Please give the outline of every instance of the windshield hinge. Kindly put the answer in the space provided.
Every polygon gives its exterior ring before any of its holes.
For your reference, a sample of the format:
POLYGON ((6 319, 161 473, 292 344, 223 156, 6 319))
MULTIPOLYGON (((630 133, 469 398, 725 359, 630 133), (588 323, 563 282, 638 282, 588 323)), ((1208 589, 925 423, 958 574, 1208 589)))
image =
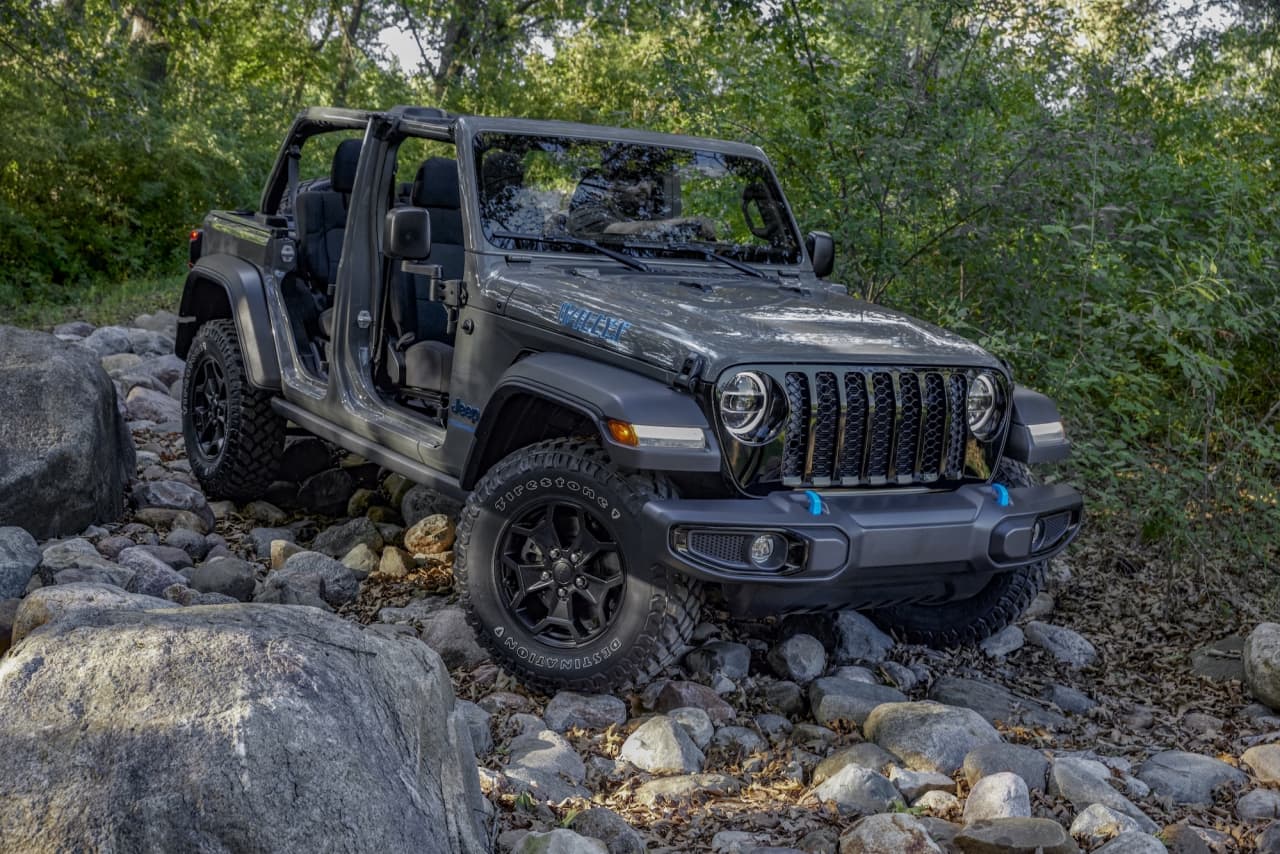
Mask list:
POLYGON ((706 365, 704 357, 691 353, 685 358, 683 363, 672 383, 674 387, 692 391, 699 382, 706 365))

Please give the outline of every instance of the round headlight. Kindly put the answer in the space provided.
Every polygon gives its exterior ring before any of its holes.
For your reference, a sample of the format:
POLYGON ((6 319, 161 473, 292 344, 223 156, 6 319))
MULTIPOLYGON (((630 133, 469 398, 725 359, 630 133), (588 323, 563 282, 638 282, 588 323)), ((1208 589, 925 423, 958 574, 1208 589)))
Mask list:
POLYGON ((990 374, 983 373, 977 375, 971 382, 967 397, 967 419, 970 432, 981 440, 991 439, 1000 425, 1001 418, 998 385, 990 374))
POLYGON ((722 386, 719 397, 719 405, 721 420, 727 430, 738 439, 750 440, 763 422, 769 409, 769 384, 764 376, 752 371, 736 373, 722 386))

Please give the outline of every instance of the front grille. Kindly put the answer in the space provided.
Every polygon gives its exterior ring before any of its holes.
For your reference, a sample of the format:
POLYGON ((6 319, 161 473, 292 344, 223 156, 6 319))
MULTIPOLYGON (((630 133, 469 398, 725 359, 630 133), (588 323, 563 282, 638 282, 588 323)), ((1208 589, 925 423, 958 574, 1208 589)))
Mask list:
POLYGON ((967 431, 965 417, 967 382, 965 372, 937 369, 888 369, 864 368, 837 373, 832 371, 787 371, 782 380, 790 408, 782 442, 782 481, 784 486, 859 486, 922 484, 963 479, 967 431))

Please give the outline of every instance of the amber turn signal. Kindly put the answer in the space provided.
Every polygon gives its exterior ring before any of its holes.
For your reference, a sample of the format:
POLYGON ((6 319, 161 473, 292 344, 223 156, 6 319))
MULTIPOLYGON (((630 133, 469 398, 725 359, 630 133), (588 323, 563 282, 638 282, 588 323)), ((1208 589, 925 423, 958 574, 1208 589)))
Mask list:
POLYGON ((616 420, 608 420, 608 428, 613 439, 620 444, 631 446, 639 446, 639 440, 634 426, 627 422, 616 420))

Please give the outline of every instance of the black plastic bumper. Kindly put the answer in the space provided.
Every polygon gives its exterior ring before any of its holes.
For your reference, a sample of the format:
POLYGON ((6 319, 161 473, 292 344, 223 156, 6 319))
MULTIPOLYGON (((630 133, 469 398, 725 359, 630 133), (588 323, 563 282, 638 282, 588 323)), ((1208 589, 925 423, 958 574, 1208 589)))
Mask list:
POLYGON ((968 485, 949 492, 831 493, 818 496, 802 492, 779 492, 763 499, 685 500, 653 501, 644 508, 645 542, 652 544, 654 560, 703 581, 722 583, 736 610, 757 613, 844 607, 874 607, 905 601, 943 601, 975 594, 992 574, 1050 558, 1062 551, 1078 532, 1084 507, 1079 493, 1063 484, 1007 489, 1007 502, 992 485, 968 485), (773 534, 784 550, 762 566, 752 563, 750 543, 761 534, 773 534))

